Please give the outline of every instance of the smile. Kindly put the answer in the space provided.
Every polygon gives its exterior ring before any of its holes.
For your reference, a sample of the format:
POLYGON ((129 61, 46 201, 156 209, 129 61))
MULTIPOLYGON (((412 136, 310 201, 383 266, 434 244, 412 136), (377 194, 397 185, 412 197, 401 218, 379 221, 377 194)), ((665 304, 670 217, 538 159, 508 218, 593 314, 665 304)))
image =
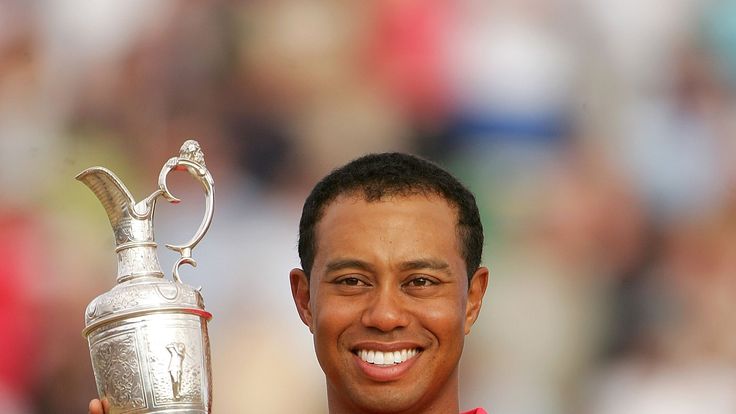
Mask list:
POLYGON ((361 360, 370 364, 377 365, 387 366, 400 364, 416 356, 420 351, 415 348, 411 349, 405 349, 394 351, 389 351, 385 352, 377 350, 367 350, 363 349, 355 351, 355 353, 361 360))

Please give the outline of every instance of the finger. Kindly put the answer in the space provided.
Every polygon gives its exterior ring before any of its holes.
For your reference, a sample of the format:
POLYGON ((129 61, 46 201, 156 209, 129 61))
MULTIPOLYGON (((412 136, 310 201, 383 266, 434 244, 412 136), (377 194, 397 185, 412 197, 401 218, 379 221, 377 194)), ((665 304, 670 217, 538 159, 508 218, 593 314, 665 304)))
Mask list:
POLYGON ((90 401, 88 409, 89 414, 103 414, 103 407, 100 401, 96 399, 94 399, 90 401))
POLYGON ((110 412, 110 404, 107 398, 103 398, 102 400, 102 404, 104 412, 106 414, 110 412))

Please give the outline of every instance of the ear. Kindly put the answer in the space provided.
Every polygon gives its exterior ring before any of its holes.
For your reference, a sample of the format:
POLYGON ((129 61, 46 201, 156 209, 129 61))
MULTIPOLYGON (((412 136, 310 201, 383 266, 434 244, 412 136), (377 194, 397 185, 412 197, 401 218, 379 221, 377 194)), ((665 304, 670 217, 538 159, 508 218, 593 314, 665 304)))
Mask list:
POLYGON ((473 325, 477 319, 482 305, 482 301, 487 287, 489 275, 489 270, 485 267, 479 267, 474 274, 469 283, 468 296, 466 307, 465 322, 465 335, 469 334, 473 325))
POLYGON ((290 281, 292 296, 300 317, 304 324, 308 326, 312 333, 312 323, 313 319, 310 307, 310 296, 309 281, 305 272, 301 269, 296 268, 291 270, 290 275, 290 281))

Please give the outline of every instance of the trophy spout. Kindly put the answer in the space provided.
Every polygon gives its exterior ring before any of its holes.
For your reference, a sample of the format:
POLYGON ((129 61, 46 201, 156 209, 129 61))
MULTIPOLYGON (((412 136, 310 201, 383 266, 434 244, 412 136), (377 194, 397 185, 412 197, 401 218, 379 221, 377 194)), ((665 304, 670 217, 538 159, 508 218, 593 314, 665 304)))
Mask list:
POLYGON ((116 247, 115 251, 118 257, 118 282, 146 276, 163 277, 156 251, 157 245, 154 240, 152 220, 156 197, 161 193, 158 191, 137 204, 127 188, 115 174, 103 167, 93 167, 84 170, 75 178, 88 186, 102 204, 108 216, 115 238, 116 247))
POLYGON ((126 219, 130 217, 130 212, 135 203, 133 198, 129 191, 119 178, 108 169, 101 167, 93 167, 85 170, 78 174, 75 178, 85 184, 96 196, 103 206, 107 214, 114 232, 117 234, 121 226, 125 225, 126 219))

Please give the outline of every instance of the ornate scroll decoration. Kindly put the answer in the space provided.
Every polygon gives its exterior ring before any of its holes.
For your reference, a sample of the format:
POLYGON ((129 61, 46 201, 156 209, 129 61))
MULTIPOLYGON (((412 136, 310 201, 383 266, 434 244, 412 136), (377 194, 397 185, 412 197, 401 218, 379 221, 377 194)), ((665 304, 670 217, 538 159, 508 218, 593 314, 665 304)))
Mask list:
POLYGON ((98 391, 109 399, 113 406, 119 407, 126 411, 146 407, 146 405, 135 342, 135 336, 130 334, 116 336, 102 341, 93 347, 92 358, 97 372, 96 376, 98 391))

